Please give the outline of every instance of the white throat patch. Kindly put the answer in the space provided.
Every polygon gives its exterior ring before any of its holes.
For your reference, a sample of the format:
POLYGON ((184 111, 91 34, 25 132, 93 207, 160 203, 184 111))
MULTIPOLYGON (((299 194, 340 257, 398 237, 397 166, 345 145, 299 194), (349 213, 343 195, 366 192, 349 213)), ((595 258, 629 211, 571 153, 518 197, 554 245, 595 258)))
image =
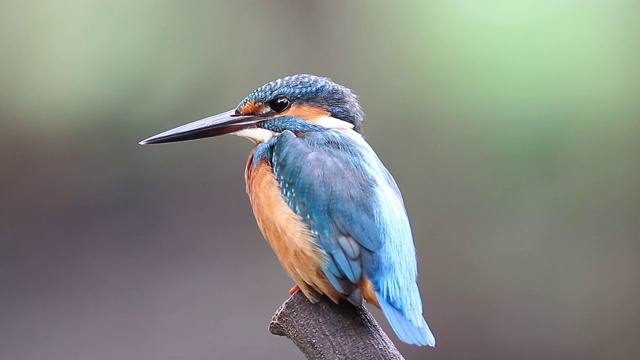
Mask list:
POLYGON ((235 135, 246 138, 257 144, 266 142, 273 137, 279 135, 273 131, 261 128, 248 128, 232 133, 235 135))

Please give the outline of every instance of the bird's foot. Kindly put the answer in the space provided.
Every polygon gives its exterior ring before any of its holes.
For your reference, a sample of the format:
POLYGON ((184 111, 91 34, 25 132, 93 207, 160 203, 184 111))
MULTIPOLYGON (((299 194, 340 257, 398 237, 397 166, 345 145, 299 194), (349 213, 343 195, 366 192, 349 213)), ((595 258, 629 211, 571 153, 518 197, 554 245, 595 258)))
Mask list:
POLYGON ((295 286, 291 288, 289 292, 290 294, 291 295, 292 295, 298 291, 299 290, 300 290, 299 286, 296 284, 295 286))

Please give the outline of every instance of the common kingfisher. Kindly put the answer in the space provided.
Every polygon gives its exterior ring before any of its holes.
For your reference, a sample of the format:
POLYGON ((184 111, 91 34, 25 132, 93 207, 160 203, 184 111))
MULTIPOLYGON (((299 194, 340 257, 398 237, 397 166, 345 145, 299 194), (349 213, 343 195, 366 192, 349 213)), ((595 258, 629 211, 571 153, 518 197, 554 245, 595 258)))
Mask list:
POLYGON ((364 300, 380 308, 400 340, 410 344, 435 346, 435 339, 423 316, 422 302, 417 283, 417 260, 409 221, 399 189, 391 175, 362 135, 361 126, 365 116, 352 90, 323 77, 302 74, 285 77, 263 85, 246 97, 235 109, 169 130, 144 140, 140 144, 166 143, 232 134, 251 139, 255 144, 249 156, 245 172, 246 188, 258 226, 272 247, 284 268, 307 298, 314 303, 324 294, 336 303, 343 298, 360 307, 364 300))

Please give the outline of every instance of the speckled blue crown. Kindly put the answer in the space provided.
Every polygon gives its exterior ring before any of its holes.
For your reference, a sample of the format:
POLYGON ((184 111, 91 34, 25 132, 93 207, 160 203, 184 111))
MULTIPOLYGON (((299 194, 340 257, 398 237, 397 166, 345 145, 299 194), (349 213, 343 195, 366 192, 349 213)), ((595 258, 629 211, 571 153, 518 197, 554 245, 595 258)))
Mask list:
POLYGON ((335 83, 328 78, 320 77, 307 74, 299 74, 277 79, 258 88, 243 100, 237 107, 241 108, 252 101, 259 103, 265 103, 273 99, 278 96, 287 96, 293 103, 324 107, 330 112, 331 116, 348 122, 354 125, 354 130, 361 132, 361 124, 364 119, 364 115, 357 101, 356 95, 352 93, 350 89, 335 83))

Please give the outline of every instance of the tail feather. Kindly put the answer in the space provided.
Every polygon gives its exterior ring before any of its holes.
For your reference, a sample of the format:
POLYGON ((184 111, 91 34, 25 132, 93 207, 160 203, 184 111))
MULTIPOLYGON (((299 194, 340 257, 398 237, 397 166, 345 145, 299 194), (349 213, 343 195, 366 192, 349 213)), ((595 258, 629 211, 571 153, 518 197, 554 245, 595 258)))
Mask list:
POLYGON ((422 346, 428 345, 434 347, 436 342, 435 338, 421 314, 417 316, 418 324, 415 324, 408 319, 405 315, 395 308, 382 296, 378 295, 378 299, 382 311, 400 340, 407 343, 422 346))

